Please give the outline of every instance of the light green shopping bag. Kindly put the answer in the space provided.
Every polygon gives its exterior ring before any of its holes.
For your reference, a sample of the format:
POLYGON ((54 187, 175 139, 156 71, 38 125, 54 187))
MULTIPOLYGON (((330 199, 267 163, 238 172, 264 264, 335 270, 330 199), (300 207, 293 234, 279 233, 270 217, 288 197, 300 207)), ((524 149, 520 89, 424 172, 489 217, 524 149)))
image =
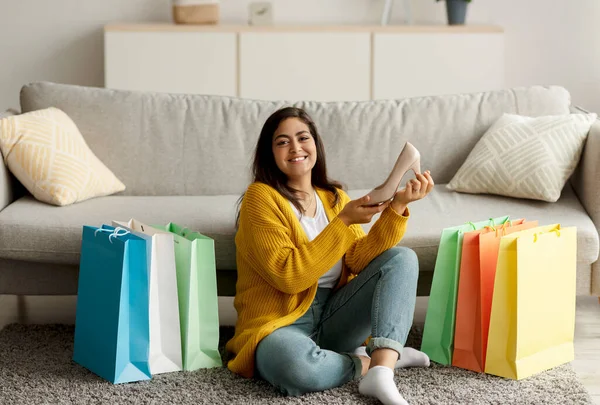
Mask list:
POLYGON ((193 232, 174 223, 170 223, 165 226, 153 224, 155 228, 173 233, 174 239, 181 333, 183 364, 183 370, 192 371, 202 368, 221 367, 222 361, 218 349, 219 335, 218 303, 214 246, 214 240, 197 232, 193 232))
POLYGON ((424 326, 421 350, 428 355, 431 360, 443 365, 451 365, 452 359, 457 296, 459 273, 464 233, 490 226, 498 225, 508 221, 509 217, 505 216, 474 223, 470 222, 462 225, 443 229, 438 250, 424 326))

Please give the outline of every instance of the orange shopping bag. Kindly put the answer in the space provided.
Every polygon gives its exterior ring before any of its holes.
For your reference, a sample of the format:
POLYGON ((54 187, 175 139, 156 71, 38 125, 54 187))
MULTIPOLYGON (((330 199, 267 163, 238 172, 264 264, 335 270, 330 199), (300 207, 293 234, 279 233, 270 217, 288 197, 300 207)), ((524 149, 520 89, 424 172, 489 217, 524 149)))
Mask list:
POLYGON ((505 235, 538 226, 538 221, 532 221, 526 222, 522 219, 508 221, 497 227, 487 227, 483 229, 465 233, 463 243, 459 280, 456 319, 452 365, 479 372, 483 372, 485 368, 485 357, 487 349, 487 341, 496 267, 501 237, 505 235))

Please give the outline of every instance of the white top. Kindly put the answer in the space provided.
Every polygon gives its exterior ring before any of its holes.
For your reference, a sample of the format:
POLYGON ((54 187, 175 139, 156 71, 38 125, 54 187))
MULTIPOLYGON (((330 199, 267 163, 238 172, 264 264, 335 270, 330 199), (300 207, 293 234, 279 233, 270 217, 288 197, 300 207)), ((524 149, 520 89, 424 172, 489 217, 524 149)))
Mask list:
MULTIPOLYGON (((295 206, 290 202, 291 206, 307 236, 309 241, 311 241, 330 223, 326 215, 323 204, 315 191, 315 200, 317 204, 315 217, 309 217, 305 215, 301 215, 295 206)), ((328 272, 321 276, 318 282, 319 287, 328 288, 333 288, 337 283, 342 271, 342 258, 328 270, 328 272)))

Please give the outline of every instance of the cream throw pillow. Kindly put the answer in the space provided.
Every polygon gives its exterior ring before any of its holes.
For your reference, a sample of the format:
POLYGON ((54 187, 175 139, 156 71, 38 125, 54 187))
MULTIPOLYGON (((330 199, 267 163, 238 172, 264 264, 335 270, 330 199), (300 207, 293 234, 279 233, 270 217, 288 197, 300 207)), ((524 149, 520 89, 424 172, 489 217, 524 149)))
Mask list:
POLYGON ((553 202, 557 201, 566 182, 573 172, 579 161, 585 140, 592 124, 596 118, 596 114, 569 114, 552 116, 530 117, 508 114, 504 114, 486 132, 478 142, 465 161, 447 186, 451 190, 468 193, 493 194, 553 202))
POLYGON ((5 163, 9 169, 36 199, 51 204, 61 206, 83 201, 95 197, 108 195, 125 190, 125 186, 94 154, 89 148, 75 124, 64 112, 54 107, 0 119, 0 147, 5 163))

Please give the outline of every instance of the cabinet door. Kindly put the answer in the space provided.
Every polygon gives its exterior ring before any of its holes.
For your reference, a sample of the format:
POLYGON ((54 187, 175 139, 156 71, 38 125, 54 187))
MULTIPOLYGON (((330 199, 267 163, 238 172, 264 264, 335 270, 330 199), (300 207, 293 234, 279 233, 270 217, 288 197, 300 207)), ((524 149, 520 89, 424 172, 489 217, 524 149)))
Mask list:
POLYGON ((504 88, 504 45, 502 33, 401 33, 397 34, 377 33, 374 37, 374 81, 373 98, 378 99, 393 99, 405 97, 422 96, 495 90, 504 88))
POLYGON ((105 35, 105 88, 178 93, 190 93, 235 96, 237 83, 236 60, 236 33, 188 32, 149 32, 107 31, 105 35))
POLYGON ((270 100, 358 101, 370 99, 370 34, 366 32, 341 33, 337 32, 282 32, 277 34, 256 32, 240 33, 240 97, 270 100))

